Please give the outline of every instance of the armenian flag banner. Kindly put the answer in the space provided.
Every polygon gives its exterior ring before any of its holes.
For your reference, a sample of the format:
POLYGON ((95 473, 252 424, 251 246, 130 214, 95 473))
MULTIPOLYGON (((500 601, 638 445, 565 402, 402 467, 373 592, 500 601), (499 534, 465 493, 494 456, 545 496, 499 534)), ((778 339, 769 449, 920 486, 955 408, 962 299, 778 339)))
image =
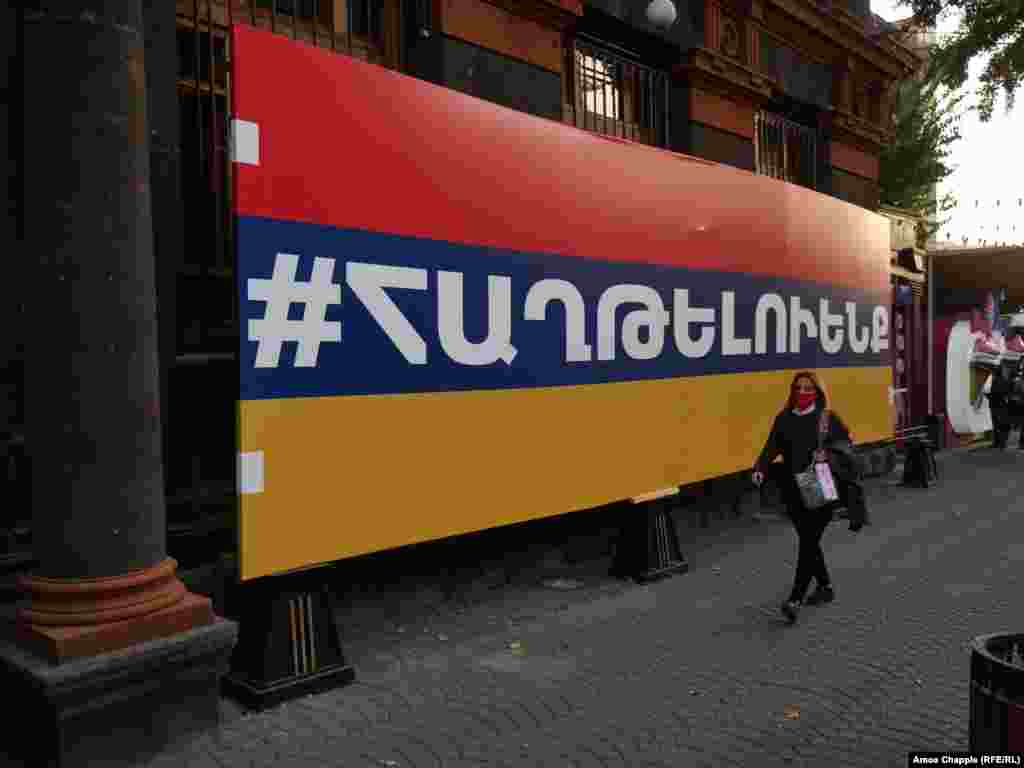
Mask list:
POLYGON ((366 63, 243 26, 233 28, 233 151, 239 320, 239 557, 244 580, 400 546, 593 507, 752 466, 797 369, 815 369, 827 380, 832 402, 862 443, 891 436, 888 222, 878 215, 800 187, 682 155, 604 137, 520 113, 366 63))

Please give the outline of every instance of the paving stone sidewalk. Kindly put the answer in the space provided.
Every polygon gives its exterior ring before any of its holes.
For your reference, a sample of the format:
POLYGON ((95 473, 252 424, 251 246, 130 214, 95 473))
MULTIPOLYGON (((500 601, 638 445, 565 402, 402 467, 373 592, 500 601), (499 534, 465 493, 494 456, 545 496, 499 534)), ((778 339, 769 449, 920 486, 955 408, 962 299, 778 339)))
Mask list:
POLYGON ((1020 589, 1024 552, 1023 453, 984 450, 941 457, 941 485, 924 491, 883 484, 871 488, 875 525, 856 535, 837 523, 826 533, 825 548, 838 593, 835 604, 805 609, 798 626, 785 627, 777 612, 792 574, 795 540, 787 524, 764 525, 724 534, 732 540, 720 551, 695 563, 693 572, 645 587, 598 580, 569 596, 547 591, 511 597, 507 606, 490 603, 437 612, 428 624, 379 635, 375 648, 356 645, 357 684, 249 717, 229 709, 221 731, 152 761, 148 768, 227 766, 526 767, 763 766, 903 766, 911 749, 966 749, 968 719, 969 641, 978 634, 1021 628, 1020 589))
POLYGON ((691 573, 643 587, 590 576, 578 592, 500 589, 488 601, 437 608, 425 621, 377 626, 373 635, 351 637, 349 648, 359 681, 348 687, 247 717, 227 703, 221 730, 149 762, 147 768, 205 768, 330 766, 391 768, 436 767, 638 768, 650 766, 903 766, 911 749, 966 749, 968 717, 968 642, 978 634, 1021 628, 1020 589, 1024 552, 1023 453, 980 451, 941 456, 942 483, 929 490, 905 489, 891 482, 871 487, 875 525, 855 535, 838 523, 826 533, 825 548, 838 593, 835 604, 805 610, 798 625, 787 628, 777 614, 791 577, 796 540, 787 524, 764 524, 722 534, 722 545, 697 559, 691 573))

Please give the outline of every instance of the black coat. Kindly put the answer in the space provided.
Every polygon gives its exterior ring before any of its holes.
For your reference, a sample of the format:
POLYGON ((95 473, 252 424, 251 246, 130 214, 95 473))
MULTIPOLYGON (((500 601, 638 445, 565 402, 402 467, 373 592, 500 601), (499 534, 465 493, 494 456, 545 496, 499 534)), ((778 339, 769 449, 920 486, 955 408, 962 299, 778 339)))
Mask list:
POLYGON ((1010 404, 1010 397, 1013 392, 1013 381, 1001 369, 994 374, 991 388, 988 394, 989 401, 991 406, 996 408, 1005 407, 1010 404))
POLYGON ((863 486, 864 469, 862 460, 850 440, 828 442, 827 445, 830 466, 837 485, 840 498, 840 504, 846 508, 851 530, 858 530, 862 527, 871 523, 863 486))
MULTIPOLYGON (((802 502, 793 476, 794 472, 803 471, 809 458, 809 451, 814 446, 802 444, 808 441, 805 428, 798 425, 801 419, 810 417, 794 417, 786 410, 778 415, 756 466, 776 480, 791 512, 802 507, 802 502), (779 465, 772 462, 778 455, 784 459, 779 465)), ((840 499, 831 508, 846 507, 851 529, 856 531, 870 522, 863 486, 863 462, 853 446, 847 427, 834 412, 830 412, 828 431, 824 443, 840 499)), ((813 418, 816 425, 820 416, 816 410, 813 418)))

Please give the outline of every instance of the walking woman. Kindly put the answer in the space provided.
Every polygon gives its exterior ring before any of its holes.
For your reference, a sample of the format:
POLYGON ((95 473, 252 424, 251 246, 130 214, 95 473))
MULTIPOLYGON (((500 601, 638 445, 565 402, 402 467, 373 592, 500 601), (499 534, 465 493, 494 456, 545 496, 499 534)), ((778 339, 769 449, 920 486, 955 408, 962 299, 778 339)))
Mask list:
MULTIPOLYGON (((808 605, 830 602, 834 599, 834 591, 821 547, 821 539, 832 517, 836 503, 812 510, 805 507, 794 476, 806 470, 814 460, 818 445, 822 413, 828 406, 825 390, 818 377, 810 372, 800 372, 794 378, 786 406, 776 417, 770 435, 754 469, 753 480, 757 486, 763 482, 765 471, 778 456, 782 456, 781 491, 799 539, 798 558, 794 582, 789 598, 780 609, 790 623, 795 622, 812 580, 816 582, 816 590, 805 600, 808 605)), ((827 429, 823 444, 850 441, 849 431, 838 417, 829 410, 827 429)))

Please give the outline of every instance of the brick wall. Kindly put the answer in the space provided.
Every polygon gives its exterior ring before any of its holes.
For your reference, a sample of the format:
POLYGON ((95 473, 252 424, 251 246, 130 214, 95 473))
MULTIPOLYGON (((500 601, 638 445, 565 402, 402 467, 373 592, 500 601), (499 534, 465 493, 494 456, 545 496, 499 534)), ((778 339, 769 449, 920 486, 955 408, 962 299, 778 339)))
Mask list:
POLYGON ((529 63, 552 72, 561 73, 563 65, 562 40, 559 32, 526 19, 515 16, 501 8, 479 0, 443 0, 441 25, 443 34, 501 54, 506 57, 529 63))
POLYGON ((444 69, 447 85, 452 88, 515 109, 551 119, 560 120, 562 112, 560 75, 502 55, 449 38, 446 42, 444 69))
POLYGON ((832 165, 844 171, 866 179, 877 180, 879 176, 879 157, 842 142, 832 141, 830 148, 832 165))
POLYGON ((557 31, 480 0, 440 0, 437 4, 440 31, 427 38, 418 38, 410 43, 408 54, 409 74, 497 104, 550 119, 562 120, 562 71, 564 60, 561 34, 557 31))
POLYGON ((750 171, 754 171, 754 148, 751 140, 701 123, 692 122, 689 127, 690 146, 688 153, 704 159, 710 160, 750 171))
POLYGON ((673 114, 673 120, 680 123, 674 133, 674 149, 705 159, 754 171, 753 122, 754 111, 752 105, 739 103, 698 88, 688 88, 685 93, 686 114, 682 115, 673 114))
POLYGON ((877 182, 848 173, 838 168, 832 167, 832 195, 840 199, 873 210, 877 210, 879 203, 879 191, 877 182))

